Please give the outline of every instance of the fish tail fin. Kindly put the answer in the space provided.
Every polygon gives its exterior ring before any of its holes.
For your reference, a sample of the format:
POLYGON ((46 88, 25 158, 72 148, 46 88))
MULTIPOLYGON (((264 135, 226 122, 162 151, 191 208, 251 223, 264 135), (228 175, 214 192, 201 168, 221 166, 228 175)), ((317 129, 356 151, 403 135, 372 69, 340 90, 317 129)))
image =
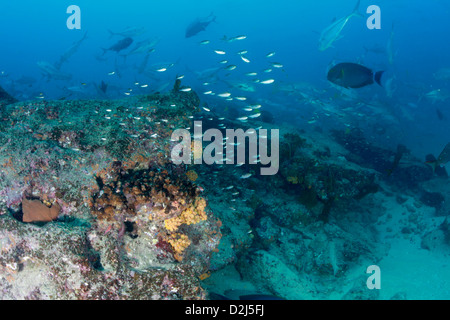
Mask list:
POLYGON ((382 86, 381 82, 381 78, 384 72, 385 71, 377 71, 375 74, 374 78, 375 82, 379 84, 381 86, 382 86))
POLYGON ((438 165, 438 164, 437 160, 429 160, 431 161, 427 161, 424 163, 428 164, 432 167, 433 171, 434 172, 435 172, 438 165))
POLYGON ((106 53, 108 49, 102 48, 100 49, 103 50, 102 56, 106 53))
POLYGON ((115 34, 115 33, 108 29, 107 31, 108 31, 110 35, 109 39, 111 39, 115 34))

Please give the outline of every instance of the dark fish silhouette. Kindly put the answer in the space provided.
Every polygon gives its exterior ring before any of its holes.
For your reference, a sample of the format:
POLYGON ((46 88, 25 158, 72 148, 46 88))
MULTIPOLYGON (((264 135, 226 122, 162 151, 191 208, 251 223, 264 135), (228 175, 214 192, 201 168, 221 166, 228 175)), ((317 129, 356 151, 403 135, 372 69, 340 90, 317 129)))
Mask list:
POLYGON ((132 38, 128 37, 119 41, 109 48, 108 49, 102 48, 104 54, 108 51, 114 51, 119 52, 127 48, 132 44, 133 40, 132 38))
POLYGON ((100 86, 99 84, 99 89, 104 93, 106 93, 108 85, 103 81, 102 80, 100 86))
POLYGON ((450 141, 444 148, 440 154, 437 159, 431 159, 430 156, 427 156, 428 160, 425 162, 432 166, 434 171, 436 172, 436 170, 450 161, 450 141))
POLYGON ((74 43, 60 58, 58 62, 56 62, 54 66, 59 70, 60 69, 62 64, 68 61, 70 57, 74 55, 78 50, 78 49, 87 37, 87 31, 86 31, 81 39, 74 43))
POLYGON ((348 88, 360 88, 372 84, 375 80, 381 87, 381 77, 384 71, 379 71, 374 74, 372 70, 364 66, 354 63, 339 63, 330 69, 327 75, 327 79, 331 82, 337 85, 348 88))
POLYGON ((442 113, 440 109, 436 108, 436 113, 439 120, 444 120, 445 118, 444 114, 442 113))
POLYGON ((216 17, 211 13, 208 17, 204 18, 198 18, 188 26, 186 30, 185 37, 188 38, 194 36, 200 32, 205 30, 208 25, 212 22, 215 21, 216 17))

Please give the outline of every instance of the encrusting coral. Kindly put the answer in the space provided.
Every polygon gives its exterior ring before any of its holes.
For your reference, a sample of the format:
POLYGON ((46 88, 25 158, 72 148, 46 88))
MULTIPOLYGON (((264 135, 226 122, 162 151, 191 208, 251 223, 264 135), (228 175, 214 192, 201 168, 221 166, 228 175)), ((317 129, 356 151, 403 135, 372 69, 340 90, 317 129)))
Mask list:
POLYGON ((112 220, 117 219, 123 216, 133 216, 144 211, 149 214, 149 219, 154 220, 164 220, 179 215, 182 211, 190 206, 200 192, 194 184, 184 175, 178 175, 174 173, 169 174, 168 170, 138 170, 134 171, 130 169, 125 170, 118 160, 113 166, 109 174, 110 178, 108 183, 105 183, 107 178, 97 177, 97 181, 99 185, 99 191, 94 195, 93 210, 94 214, 100 219, 112 220))
POLYGON ((198 179, 198 175, 195 170, 190 170, 186 172, 186 174, 189 179, 190 180, 194 182, 195 181, 198 179))
POLYGON ((178 229, 180 225, 185 224, 187 225, 199 223, 199 222, 207 219, 205 211, 206 203, 205 199, 201 197, 197 197, 193 205, 184 210, 181 214, 175 217, 165 220, 165 228, 169 231, 174 231, 178 229))
POLYGON ((182 254, 183 252, 191 243, 187 235, 178 233, 173 233, 175 234, 171 234, 167 241, 172 247, 174 251, 174 257, 177 261, 181 261, 183 259, 182 254))
POLYGON ((160 239, 171 246, 171 252, 176 260, 181 261, 183 252, 191 243, 186 229, 180 230, 182 224, 187 226, 207 220, 206 207, 206 200, 199 195, 201 191, 181 169, 166 170, 146 169, 141 170, 125 169, 120 162, 116 161, 112 166, 107 176, 97 177, 98 191, 93 195, 92 213, 100 220, 121 225, 125 221, 129 221, 145 215, 147 223, 151 223, 160 230, 160 239))

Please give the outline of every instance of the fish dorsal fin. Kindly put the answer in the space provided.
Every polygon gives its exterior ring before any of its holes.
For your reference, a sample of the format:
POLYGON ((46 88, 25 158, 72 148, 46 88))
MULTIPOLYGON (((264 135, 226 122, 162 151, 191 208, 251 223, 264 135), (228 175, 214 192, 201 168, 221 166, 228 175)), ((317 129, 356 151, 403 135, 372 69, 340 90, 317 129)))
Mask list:
POLYGON ((359 14, 358 11, 360 4, 360 0, 358 0, 352 12, 354 14, 359 14))
POLYGON ((360 0, 358 0, 352 12, 348 17, 348 19, 352 17, 353 16, 365 17, 363 15, 359 12, 360 0))

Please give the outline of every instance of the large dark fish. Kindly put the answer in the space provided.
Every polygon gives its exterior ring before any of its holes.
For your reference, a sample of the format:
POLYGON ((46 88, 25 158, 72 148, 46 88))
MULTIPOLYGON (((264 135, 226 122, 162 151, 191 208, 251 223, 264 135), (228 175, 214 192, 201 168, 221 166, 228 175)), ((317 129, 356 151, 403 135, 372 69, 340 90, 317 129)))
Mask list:
POLYGON ((341 33, 343 29, 351 17, 356 16, 362 16, 358 11, 360 0, 358 0, 355 7, 352 12, 348 15, 339 19, 340 20, 334 20, 331 25, 330 25, 322 31, 319 41, 319 51, 323 51, 331 47, 334 42, 339 39, 342 38, 341 33))
POLYGON ((208 17, 204 18, 198 18, 188 26, 186 30, 185 37, 188 38, 194 36, 200 32, 205 30, 208 25, 212 22, 215 21, 216 17, 211 13, 208 17))
POLYGON ((127 48, 132 44, 133 40, 132 38, 128 37, 119 41, 107 49, 102 48, 104 54, 108 51, 114 51, 118 52, 127 48))
POLYGON ((372 70, 364 66, 354 63, 339 63, 331 68, 328 72, 327 79, 331 82, 337 85, 347 88, 360 88, 372 84, 375 80, 381 87, 381 77, 384 71, 379 71, 374 74, 372 70))

